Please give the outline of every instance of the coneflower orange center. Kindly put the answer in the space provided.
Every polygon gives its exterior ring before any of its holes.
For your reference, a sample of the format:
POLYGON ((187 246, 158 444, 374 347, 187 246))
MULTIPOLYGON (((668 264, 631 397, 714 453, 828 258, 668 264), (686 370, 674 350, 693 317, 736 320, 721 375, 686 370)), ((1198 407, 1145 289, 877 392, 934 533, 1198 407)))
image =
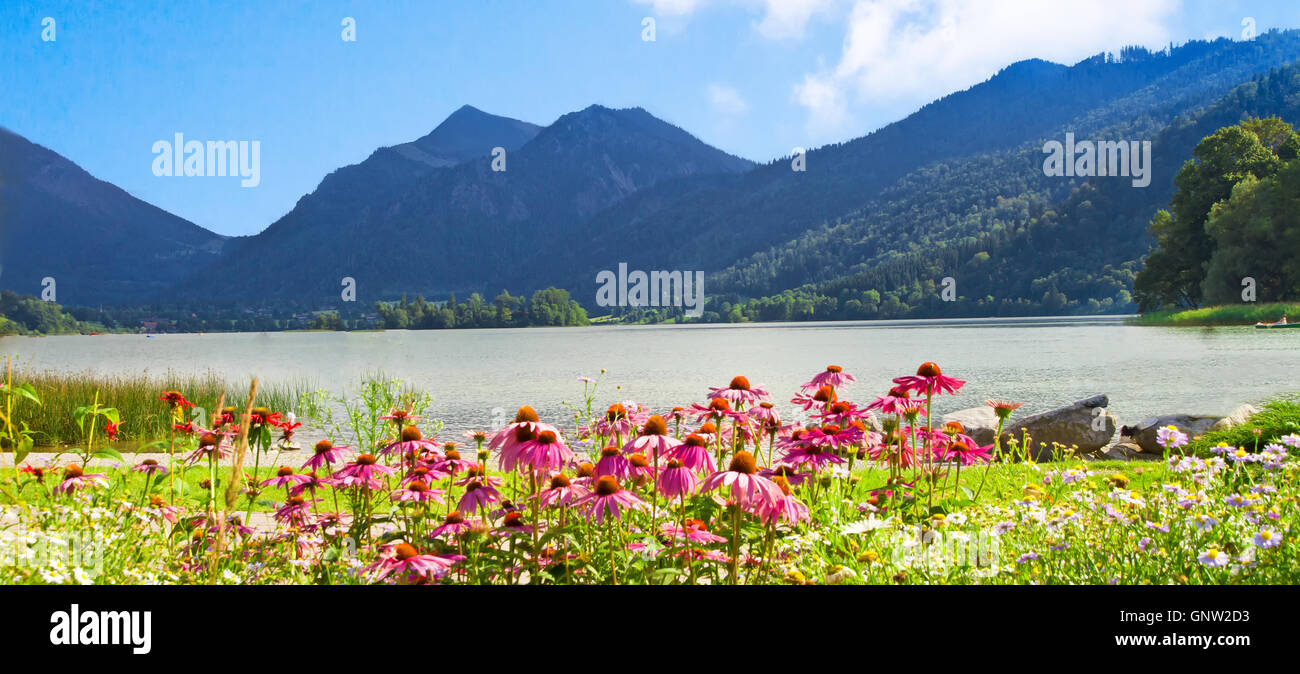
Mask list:
POLYGON ((620 456, 622 451, 616 447, 611 446, 607 446, 601 450, 601 454, 602 458, 620 456))
POLYGON ((401 441, 406 442, 412 442, 422 440, 422 434, 418 427, 411 425, 403 428, 401 432, 401 441))
POLYGON ((372 465, 376 464, 376 459, 373 455, 369 454, 360 454, 356 459, 356 465, 372 465))
POLYGON ((578 466, 576 475, 580 478, 591 477, 595 476, 595 469, 593 464, 589 462, 584 462, 578 466))
POLYGON ((216 435, 209 433, 201 436, 199 446, 216 446, 219 442, 219 441, 216 435))
POLYGON ((752 453, 743 450, 735 453, 729 465, 729 470, 733 472, 738 472, 752 475, 757 472, 757 463, 752 453))
POLYGON ((405 543, 400 543, 395 548, 395 557, 399 560, 406 560, 418 555, 417 550, 412 545, 405 543))
POLYGON ((750 382, 745 376, 735 376, 730 383, 729 388, 733 390, 750 390, 750 382))
POLYGON ((936 377, 942 374, 939 366, 933 362, 926 362, 918 367, 916 375, 924 377, 936 377))
POLYGON ((653 415, 644 423, 642 434, 647 436, 652 435, 667 435, 667 425, 665 420, 660 415, 653 415))
POLYGON ((551 477, 550 488, 555 489, 569 487, 570 485, 570 481, 568 477, 562 473, 559 473, 551 477))
POLYGON ((620 488, 617 479, 609 475, 598 478, 595 489, 596 493, 601 496, 610 496, 620 491, 620 488))
POLYGON ((321 440, 315 444, 315 453, 320 454, 325 453, 333 449, 332 443, 328 440, 321 440))
POLYGON ((828 365, 826 368, 826 372, 833 373, 842 373, 842 367, 837 365, 828 365))
POLYGON ((538 434, 537 441, 543 444, 551 444, 557 442, 557 437, 555 432, 547 430, 538 434))
POLYGON ((289 467, 280 467, 276 472, 277 477, 284 477, 293 475, 294 473, 293 469, 289 467))
POLYGON ((528 422, 533 422, 535 423, 539 421, 539 417, 533 408, 526 405, 519 408, 515 418, 515 423, 528 422))

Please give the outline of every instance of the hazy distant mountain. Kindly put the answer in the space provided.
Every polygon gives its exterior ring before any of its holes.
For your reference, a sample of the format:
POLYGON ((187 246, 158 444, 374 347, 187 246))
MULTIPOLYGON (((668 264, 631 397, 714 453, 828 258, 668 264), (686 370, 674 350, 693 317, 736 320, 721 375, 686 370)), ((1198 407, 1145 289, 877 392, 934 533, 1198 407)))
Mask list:
POLYGON ((294 208, 255 239, 259 241, 297 231, 325 232, 332 226, 342 226, 365 219, 392 206, 395 200, 436 171, 489 155, 496 146, 511 152, 535 137, 541 127, 525 122, 486 113, 466 104, 458 109, 428 134, 414 141, 376 150, 363 162, 338 169, 326 176, 315 191, 301 198, 294 208))
MULTIPOLYGON (((451 167, 416 169, 389 157, 334 174, 290 213, 265 231, 234 246, 219 265, 233 292, 256 292, 259 297, 305 300, 338 296, 343 276, 357 280, 360 299, 369 302, 406 293, 442 294, 459 291, 502 289, 500 283, 519 267, 548 270, 562 250, 574 244, 575 227, 594 214, 666 179, 745 171, 753 164, 712 147, 639 108, 619 110, 595 106, 565 115, 514 150, 523 133, 505 140, 498 134, 457 145, 464 149, 506 147, 504 171, 493 170, 493 157, 485 156, 451 167)), ((406 146, 404 157, 448 144, 422 141, 406 146)))
POLYGON ((97 179, 69 160, 10 131, 0 129, 0 287, 39 296, 44 277, 54 278, 60 304, 124 303, 136 301, 149 294, 163 291, 181 278, 217 259, 227 239, 142 201, 111 184, 97 179))

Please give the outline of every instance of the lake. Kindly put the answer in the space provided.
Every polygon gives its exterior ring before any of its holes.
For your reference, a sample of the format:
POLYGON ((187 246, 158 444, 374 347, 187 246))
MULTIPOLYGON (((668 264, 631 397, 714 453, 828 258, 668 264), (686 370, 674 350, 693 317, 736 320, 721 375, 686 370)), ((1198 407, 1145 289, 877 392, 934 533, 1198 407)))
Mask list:
POLYGON ((939 400, 939 412, 980 405, 990 396, 1025 402, 1023 413, 1045 410, 1099 393, 1110 395, 1110 410, 1126 425, 1160 413, 1224 414, 1241 404, 1300 389, 1300 331, 1262 331, 1251 328, 1182 328, 1131 326, 1121 317, 1021 318, 811 323, 418 331, 65 336, 0 338, 0 354, 19 356, 21 367, 64 371, 221 373, 235 381, 257 376, 266 384, 304 380, 340 393, 378 369, 434 393, 433 415, 446 421, 450 432, 493 427, 523 404, 532 404, 544 417, 567 426, 571 415, 560 401, 581 402, 581 376, 595 377, 604 368, 598 404, 631 399, 660 411, 704 400, 709 386, 725 386, 735 374, 767 387, 788 417, 793 407, 787 402, 800 384, 833 363, 859 379, 843 396, 864 404, 889 388, 891 378, 912 373, 922 361, 936 360, 947 374, 969 381, 959 396, 939 400))

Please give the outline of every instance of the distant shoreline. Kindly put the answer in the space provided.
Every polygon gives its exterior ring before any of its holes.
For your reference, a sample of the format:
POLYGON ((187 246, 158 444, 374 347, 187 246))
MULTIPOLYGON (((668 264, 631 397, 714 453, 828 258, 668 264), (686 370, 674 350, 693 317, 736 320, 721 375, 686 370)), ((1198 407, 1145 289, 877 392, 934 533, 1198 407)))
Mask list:
POLYGON ((1216 306, 1185 310, 1176 310, 1153 312, 1138 315, 1135 322, 1139 325, 1156 326, 1190 327, 1209 326, 1251 326, 1261 322, 1269 323, 1279 320, 1284 313, 1294 321, 1300 321, 1300 303, 1284 302, 1216 306))

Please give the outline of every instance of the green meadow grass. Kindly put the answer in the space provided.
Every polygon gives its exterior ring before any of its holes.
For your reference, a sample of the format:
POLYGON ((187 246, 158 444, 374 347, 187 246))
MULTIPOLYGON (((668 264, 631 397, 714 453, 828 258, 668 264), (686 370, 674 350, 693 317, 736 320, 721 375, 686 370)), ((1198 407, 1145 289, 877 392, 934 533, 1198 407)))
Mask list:
POLYGON ((1251 303, 1200 308, 1192 310, 1151 312, 1140 315, 1135 321, 1141 325, 1190 326, 1223 325, 1253 325, 1259 322, 1275 322, 1285 313, 1293 321, 1300 320, 1300 303, 1251 303))

